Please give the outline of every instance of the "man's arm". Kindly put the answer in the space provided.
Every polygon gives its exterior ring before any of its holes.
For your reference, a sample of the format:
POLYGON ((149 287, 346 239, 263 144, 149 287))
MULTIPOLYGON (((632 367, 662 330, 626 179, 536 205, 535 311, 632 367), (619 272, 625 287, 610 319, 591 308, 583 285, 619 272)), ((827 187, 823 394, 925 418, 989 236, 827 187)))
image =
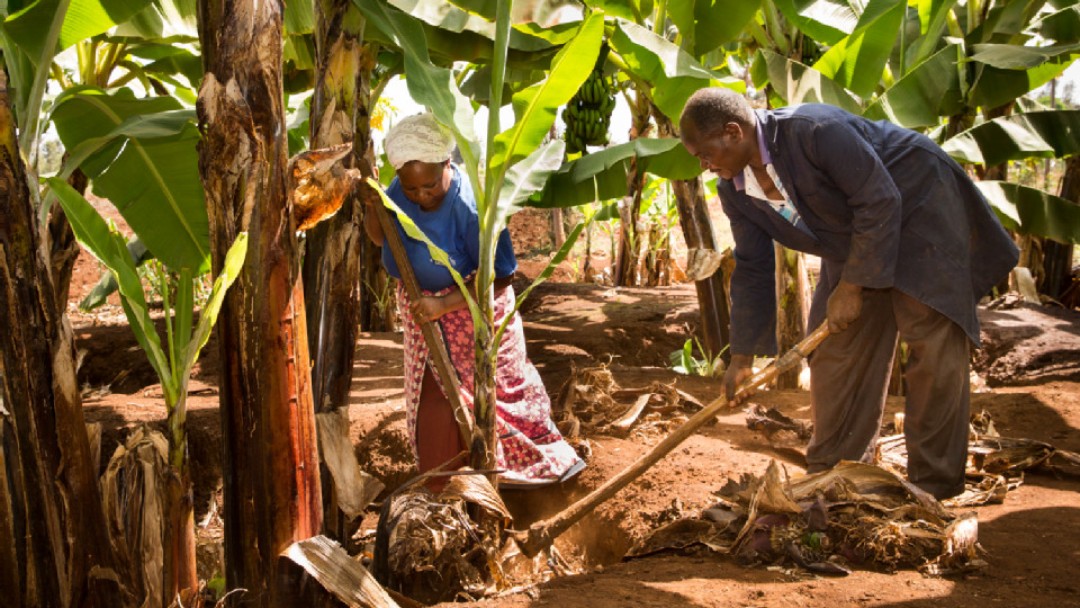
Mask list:
POLYGON ((900 192, 875 150, 851 122, 830 118, 816 124, 810 133, 801 137, 808 160, 822 171, 825 177, 845 198, 852 215, 850 248, 841 278, 841 284, 846 283, 851 287, 880 288, 892 288, 899 250, 902 209, 900 192))
POLYGON ((776 310, 774 245, 771 236, 744 214, 737 201, 746 198, 744 194, 735 191, 731 185, 719 181, 717 189, 723 209, 729 220, 735 243, 735 269, 732 277, 731 290, 732 307, 731 316, 731 355, 768 355, 776 353, 776 310))

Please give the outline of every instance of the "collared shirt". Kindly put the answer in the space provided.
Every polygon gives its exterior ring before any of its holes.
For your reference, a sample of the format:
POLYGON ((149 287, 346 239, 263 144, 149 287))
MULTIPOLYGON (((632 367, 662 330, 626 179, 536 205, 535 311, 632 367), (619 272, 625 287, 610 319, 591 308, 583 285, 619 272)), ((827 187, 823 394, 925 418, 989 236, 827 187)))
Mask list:
POLYGON ((784 185, 780 179, 773 164, 771 154, 765 144, 763 132, 759 124, 755 124, 755 128, 760 156, 768 174, 782 198, 778 200, 771 199, 766 196, 764 189, 749 165, 745 167, 742 173, 733 177, 733 184, 738 191, 745 191, 748 196, 764 201, 775 211, 790 223, 804 232, 813 236, 808 226, 803 222, 784 185))

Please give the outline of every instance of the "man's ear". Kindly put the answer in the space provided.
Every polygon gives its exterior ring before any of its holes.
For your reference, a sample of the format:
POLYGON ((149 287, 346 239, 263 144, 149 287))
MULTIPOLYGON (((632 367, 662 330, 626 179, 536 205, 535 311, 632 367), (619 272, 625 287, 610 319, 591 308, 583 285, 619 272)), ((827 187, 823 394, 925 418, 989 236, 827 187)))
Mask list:
POLYGON ((742 125, 733 121, 726 122, 723 127, 723 134, 727 137, 734 143, 741 141, 745 135, 745 131, 742 125))

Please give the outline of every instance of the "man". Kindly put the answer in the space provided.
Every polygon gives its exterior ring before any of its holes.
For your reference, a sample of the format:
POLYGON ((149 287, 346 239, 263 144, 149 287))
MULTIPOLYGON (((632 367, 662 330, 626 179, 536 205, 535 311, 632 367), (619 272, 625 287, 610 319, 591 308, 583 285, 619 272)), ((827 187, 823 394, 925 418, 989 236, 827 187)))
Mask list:
POLYGON ((969 416, 969 343, 979 343, 976 302, 1016 265, 1018 250, 964 171, 927 137, 885 122, 873 122, 828 105, 811 104, 774 110, 752 110, 742 96, 723 88, 701 89, 688 100, 680 121, 682 143, 705 167, 718 175, 717 190, 734 235, 736 266, 732 280, 731 362, 724 380, 728 396, 749 373, 753 356, 776 354, 773 242, 822 257, 821 274, 809 314, 811 328, 826 320, 831 333, 810 358, 813 435, 807 449, 808 473, 828 469, 842 459, 870 461, 881 420, 898 335, 909 345, 905 430, 908 452, 908 476, 914 484, 941 499, 963 492, 969 416))

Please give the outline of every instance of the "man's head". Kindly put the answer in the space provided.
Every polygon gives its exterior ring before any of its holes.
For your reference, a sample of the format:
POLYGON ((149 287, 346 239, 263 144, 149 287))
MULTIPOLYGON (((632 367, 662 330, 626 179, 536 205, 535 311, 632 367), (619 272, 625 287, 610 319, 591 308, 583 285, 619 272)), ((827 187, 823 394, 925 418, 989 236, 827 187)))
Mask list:
POLYGON ((712 171, 723 179, 730 179, 742 172, 746 165, 758 157, 755 116, 743 96, 728 89, 718 87, 701 89, 694 93, 686 103, 680 119, 680 132, 683 145, 688 151, 699 159, 703 168, 712 171))
POLYGON ((384 144, 388 159, 398 173, 398 177, 404 193, 409 199, 429 211, 439 207, 452 181, 452 173, 449 160, 454 146, 454 139, 449 130, 441 125, 431 114, 427 113, 408 117, 400 121, 387 133, 384 144))

